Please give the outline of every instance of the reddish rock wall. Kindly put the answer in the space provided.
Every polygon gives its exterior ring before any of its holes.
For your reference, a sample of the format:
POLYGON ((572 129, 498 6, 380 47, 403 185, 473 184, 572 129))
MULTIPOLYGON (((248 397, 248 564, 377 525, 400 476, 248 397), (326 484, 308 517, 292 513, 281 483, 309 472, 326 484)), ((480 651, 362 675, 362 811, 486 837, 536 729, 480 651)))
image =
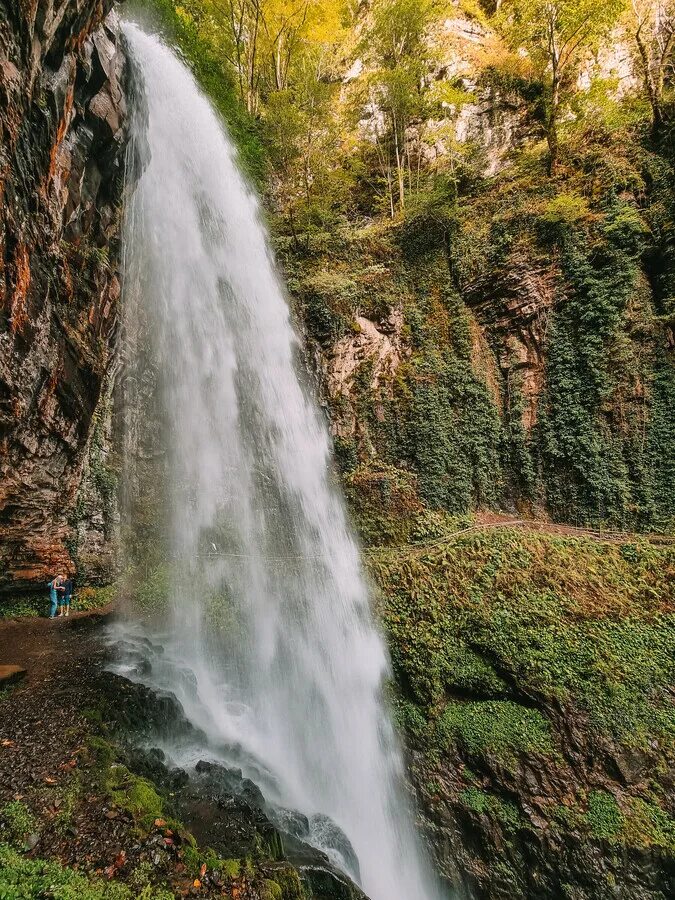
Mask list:
POLYGON ((72 532, 70 521, 92 430, 92 420, 112 359, 120 291, 118 259, 125 143, 124 59, 110 0, 0 0, 0 593, 26 588, 71 565, 72 532))

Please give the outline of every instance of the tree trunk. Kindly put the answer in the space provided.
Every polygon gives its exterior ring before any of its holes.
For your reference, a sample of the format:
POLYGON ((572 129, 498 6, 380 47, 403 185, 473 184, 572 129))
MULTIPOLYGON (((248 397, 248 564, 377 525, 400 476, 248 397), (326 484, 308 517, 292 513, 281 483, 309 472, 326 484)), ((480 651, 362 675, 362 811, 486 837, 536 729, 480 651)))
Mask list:
POLYGON ((405 189, 403 161, 402 160, 399 145, 398 135, 395 129, 394 135, 395 137, 395 148, 396 164, 399 195, 399 206, 402 211, 405 206, 405 189))
MULTIPOLYGON (((635 38, 643 71, 643 78, 646 92, 652 111, 652 131, 655 136, 661 131, 664 121, 662 107, 663 79, 663 65, 659 66, 655 61, 642 34, 642 23, 636 33, 635 38)), ((664 62, 667 57, 667 48, 663 56, 664 62)), ((670 38, 667 43, 668 48, 672 42, 670 38)))
POLYGON ((664 118, 661 103, 659 98, 656 96, 652 102, 652 132, 656 135, 661 132, 664 124, 664 118))
POLYGON ((558 111, 560 99, 560 85, 556 75, 555 74, 552 87, 551 104, 547 124, 547 140, 549 152, 548 175, 552 176, 556 175, 559 152, 558 125, 558 111))

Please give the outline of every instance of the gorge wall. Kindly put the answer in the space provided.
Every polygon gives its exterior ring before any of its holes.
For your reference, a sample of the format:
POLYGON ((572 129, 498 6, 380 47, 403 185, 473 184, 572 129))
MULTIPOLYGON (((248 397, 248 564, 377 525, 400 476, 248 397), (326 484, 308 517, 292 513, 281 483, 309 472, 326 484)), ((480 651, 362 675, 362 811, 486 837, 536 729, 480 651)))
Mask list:
MULTIPOLYGON (((125 66, 111 0, 53 0, 43 3, 3 1, 0 11, 0 327, 0 591, 30 587, 61 570, 71 570, 76 551, 86 554, 88 544, 100 559, 108 529, 101 512, 115 487, 102 467, 100 432, 93 458, 87 459, 111 368, 117 331, 119 296, 119 236, 125 148, 125 66), (87 495, 76 511, 77 497, 85 466, 89 473, 87 495)), ((89 574, 96 578, 96 564, 89 574)))
POLYGON ((367 12, 358 25, 372 42, 346 46, 348 74, 338 96, 343 114, 362 103, 356 136, 341 126, 330 174, 320 173, 327 186, 315 188, 301 229, 302 202, 287 200, 301 180, 280 174, 278 245, 309 341, 316 348, 320 378, 343 470, 360 484, 379 480, 391 497, 411 487, 424 505, 456 514, 494 507, 556 521, 645 530, 670 528, 675 490, 672 463, 675 434, 667 421, 675 393, 672 318, 672 157, 669 133, 654 141, 638 108, 640 82, 627 38, 613 33, 607 45, 587 57, 579 74, 580 90, 566 109, 563 158, 555 178, 547 173, 544 134, 545 84, 517 70, 527 54, 511 59, 496 28, 481 11, 491 4, 453 3, 433 17, 416 52, 426 60, 419 66, 428 90, 450 98, 440 106, 420 107, 399 141, 406 156, 398 211, 386 214, 387 91, 364 103, 353 98, 373 94, 372 82, 389 77, 373 50, 385 26, 369 29, 367 12))
MULTIPOLYGON (((515 70, 492 23, 472 4, 452 3, 452 15, 431 17, 418 41, 423 86, 449 99, 419 109, 403 135, 408 168, 406 204, 392 218, 384 204, 385 108, 371 94, 379 63, 373 54, 373 10, 363 9, 341 35, 338 51, 313 89, 314 118, 304 125, 307 97, 291 86, 280 93, 283 103, 246 116, 213 31, 201 30, 200 2, 179 8, 167 0, 145 0, 189 58, 238 140, 244 162, 265 187, 274 239, 333 430, 337 457, 352 498, 376 489, 397 518, 397 503, 457 516, 484 508, 602 527, 668 530, 675 496, 675 430, 669 412, 675 399, 672 316, 672 165, 666 140, 651 140, 635 98, 640 85, 625 42, 605 48, 586 64, 578 106, 567 117, 561 169, 553 180, 546 175, 540 84, 515 70), (600 103, 588 85, 617 83, 600 103)), ((109 581, 115 568, 116 465, 111 424, 111 373, 119 297, 118 238, 124 147, 124 65, 108 4, 62 2, 45 7, 3 6, 3 269, 1 466, 2 584, 24 588, 75 560, 83 580, 109 581)))
MULTIPOLYGON (((362 99, 378 70, 363 48, 375 4, 362 4, 333 60, 301 67, 303 78, 266 92, 258 107, 239 95, 211 18, 218 5, 199 0, 145 0, 161 16, 238 139, 243 159, 266 193, 272 235, 334 437, 335 455, 373 579, 394 667, 393 700, 410 754, 410 772, 422 808, 421 823, 443 872, 461 895, 497 900, 554 896, 580 900, 664 900, 675 892, 673 626, 675 563, 672 550, 627 536, 604 543, 572 535, 480 529, 454 540, 466 514, 487 510, 611 528, 672 531, 675 502, 675 208, 672 124, 655 139, 626 47, 605 48, 590 63, 563 130, 560 166, 554 178, 547 174, 541 84, 502 64, 502 47, 479 2, 451 2, 423 34, 424 84, 446 90, 446 105, 414 115, 404 137, 410 159, 405 207, 390 215, 382 160, 382 108, 362 99), (320 72, 308 89, 306 71, 320 72)), ((125 64, 109 3, 87 0, 35 3, 0 0, 0 217, 0 594, 32 589, 75 560, 82 581, 110 581, 114 569, 116 475, 112 414, 119 307, 119 224, 125 139, 125 64)), ((162 604, 170 587, 168 569, 157 551, 162 461, 152 440, 163 424, 151 404, 155 386, 151 359, 121 384, 122 402, 135 409, 132 564, 138 569, 140 605, 162 604)))

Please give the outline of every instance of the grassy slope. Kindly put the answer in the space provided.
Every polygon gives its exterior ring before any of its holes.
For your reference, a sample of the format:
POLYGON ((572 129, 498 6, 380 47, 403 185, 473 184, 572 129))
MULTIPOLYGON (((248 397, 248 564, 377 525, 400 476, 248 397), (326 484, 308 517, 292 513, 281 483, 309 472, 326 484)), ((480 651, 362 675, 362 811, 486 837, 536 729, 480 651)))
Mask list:
POLYGON ((505 836, 516 826, 538 832, 551 829, 560 834, 635 848, 656 847, 675 855, 675 812, 667 788, 675 757, 675 709, 671 698, 675 672, 675 548, 656 548, 643 542, 616 544, 516 530, 477 531, 430 550, 370 554, 369 568, 380 590, 380 608, 392 655, 396 679, 395 705, 410 746, 415 750, 418 787, 428 808, 449 803, 476 815, 488 817, 505 836), (525 773, 528 768, 545 773, 543 797, 532 796, 525 773), (636 771, 623 778, 624 758, 638 760, 636 771))

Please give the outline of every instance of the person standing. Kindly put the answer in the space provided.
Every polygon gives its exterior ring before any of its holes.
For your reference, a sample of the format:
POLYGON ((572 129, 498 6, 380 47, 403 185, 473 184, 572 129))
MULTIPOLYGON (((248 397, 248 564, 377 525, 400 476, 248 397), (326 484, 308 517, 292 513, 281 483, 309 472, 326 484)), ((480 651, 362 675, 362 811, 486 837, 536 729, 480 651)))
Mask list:
POLYGON ((64 582, 64 591, 62 601, 62 608, 60 614, 65 616, 69 616, 72 596, 74 585, 73 579, 70 575, 64 582))
POLYGON ((49 618, 53 618, 56 617, 58 608, 60 604, 60 597, 65 591, 63 584, 64 579, 62 575, 56 575, 52 581, 47 584, 50 591, 50 613, 49 618))

